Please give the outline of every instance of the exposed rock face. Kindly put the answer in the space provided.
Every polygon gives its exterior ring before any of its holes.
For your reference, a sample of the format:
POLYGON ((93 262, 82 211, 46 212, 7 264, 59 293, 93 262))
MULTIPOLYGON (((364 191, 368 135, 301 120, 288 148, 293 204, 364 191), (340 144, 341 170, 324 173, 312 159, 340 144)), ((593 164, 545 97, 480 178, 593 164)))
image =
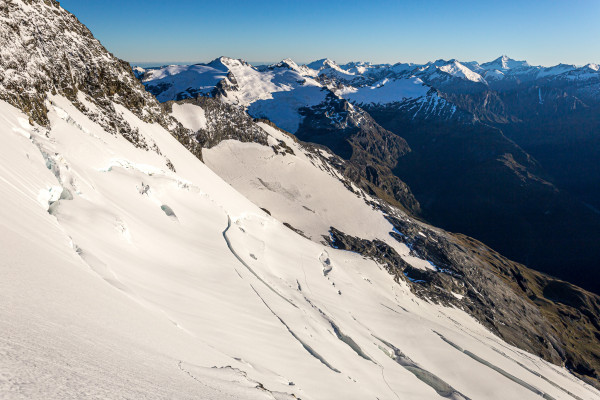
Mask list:
POLYGON ((81 111, 109 132, 121 135, 138 147, 156 150, 154 143, 146 143, 145 139, 123 119, 118 117, 114 104, 121 104, 146 122, 157 122, 166 127, 195 154, 200 155, 200 147, 189 137, 189 132, 165 114, 154 97, 148 93, 135 77, 129 64, 112 56, 77 18, 60 7, 56 0, 33 1, 20 1, 6 0, 0 6, 0 16, 3 20, 0 29, 0 66, 4 73, 0 77, 0 98, 22 110, 30 116, 30 120, 43 126, 47 126, 47 94, 62 94, 74 103, 81 111))
MULTIPOLYGON (((596 244, 600 239, 600 167, 597 161, 600 156, 600 102, 589 94, 597 92, 595 81, 580 82, 544 79, 524 83, 500 90, 489 90, 476 94, 445 93, 444 96, 485 124, 498 128, 508 149, 513 144, 519 145, 519 153, 526 152, 531 162, 517 155, 515 149, 496 155, 495 166, 495 182, 502 190, 486 187, 487 196, 474 203, 476 197, 463 194, 476 191, 481 193, 485 186, 481 184, 493 174, 470 175, 470 181, 463 179, 463 184, 454 179, 453 191, 434 195, 426 187, 419 188, 424 169, 419 167, 412 178, 399 172, 400 177, 409 184, 424 207, 425 215, 432 223, 479 238, 504 254, 531 267, 575 283, 595 292, 600 291, 597 266, 600 258, 600 250, 596 244), (472 218, 459 220, 447 211, 450 205, 468 213, 472 218), (487 223, 477 224, 482 218, 487 218, 487 223)), ((450 143, 428 143, 421 130, 414 134, 403 128, 398 129, 414 150, 429 144, 423 151, 429 159, 444 160, 431 153, 444 154, 448 151, 450 143)), ((379 120, 386 129, 394 130, 383 121, 379 120)), ((489 167, 495 164, 490 160, 489 167)))
POLYGON ((600 335, 600 297, 565 282, 531 270, 502 256, 476 240, 462 235, 450 234, 404 217, 397 217, 389 215, 389 219, 396 229, 390 235, 409 246, 411 254, 430 262, 434 270, 420 270, 409 265, 387 244, 379 240, 370 241, 347 235, 332 226, 329 237, 324 237, 333 247, 356 252, 378 261, 398 280, 405 280, 410 286, 412 291, 424 300, 461 308, 509 343, 536 354, 556 364, 564 365, 581 378, 598 387, 600 364, 598 339, 600 335))
POLYGON ((344 100, 329 93, 324 102, 319 105, 299 110, 304 118, 296 134, 301 140, 320 144, 326 146, 345 161, 343 171, 347 177, 371 194, 376 195, 414 213, 419 213, 420 206, 407 185, 391 172, 396 165, 399 158, 411 151, 407 143, 403 139, 384 129, 374 121, 368 113, 344 100))
MULTIPOLYGON (((268 145, 266 133, 256 125, 251 117, 239 107, 222 102, 214 98, 200 96, 194 99, 189 99, 177 101, 177 104, 192 104, 200 106, 204 110, 206 121, 206 127, 198 130, 195 134, 195 138, 200 146, 206 148, 210 148, 224 140, 231 139, 235 139, 244 142, 255 142, 264 145, 268 145)), ((162 104, 167 112, 170 112, 173 102, 167 102, 162 104)))

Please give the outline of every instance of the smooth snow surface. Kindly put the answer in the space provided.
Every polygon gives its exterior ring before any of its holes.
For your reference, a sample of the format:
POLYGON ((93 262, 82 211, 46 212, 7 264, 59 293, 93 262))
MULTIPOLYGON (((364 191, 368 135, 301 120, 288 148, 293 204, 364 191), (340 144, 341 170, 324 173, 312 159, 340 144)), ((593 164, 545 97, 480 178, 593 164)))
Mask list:
POLYGON ((430 87, 423 84, 423 81, 418 78, 412 77, 410 78, 389 80, 385 79, 371 86, 367 86, 356 88, 348 86, 340 90, 338 94, 352 102, 359 104, 383 104, 395 102, 400 102, 404 100, 418 98, 426 95, 430 87))
POLYGON ((457 61, 454 61, 439 67, 439 70, 444 72, 455 77, 461 78, 467 80, 475 82, 484 82, 484 79, 479 75, 457 61))
POLYGON ((177 119, 184 127, 189 129, 193 131, 197 131, 206 128, 207 122, 204 110, 199 106, 191 104, 180 104, 174 103, 172 106, 172 111, 171 115, 177 119))
MULTIPOLYGON (((435 306, 415 297, 404 283, 397 284, 383 267, 354 253, 336 250, 299 236, 248 200, 188 152, 160 126, 144 123, 118 104, 115 109, 151 143, 156 143, 161 153, 136 148, 123 138, 106 133, 62 97, 49 97, 50 130, 29 126, 25 114, 0 101, 0 240, 0 322, 0 398, 7 399, 153 398, 167 399, 290 399, 292 394, 303 399, 542 399, 597 399, 600 393, 563 370, 502 342, 460 310, 435 306), (168 170, 165 159, 172 161, 177 173, 168 170)), ((319 198, 308 203, 332 221, 338 217, 321 210, 344 207, 336 202, 343 196, 331 190, 332 198, 319 198)))

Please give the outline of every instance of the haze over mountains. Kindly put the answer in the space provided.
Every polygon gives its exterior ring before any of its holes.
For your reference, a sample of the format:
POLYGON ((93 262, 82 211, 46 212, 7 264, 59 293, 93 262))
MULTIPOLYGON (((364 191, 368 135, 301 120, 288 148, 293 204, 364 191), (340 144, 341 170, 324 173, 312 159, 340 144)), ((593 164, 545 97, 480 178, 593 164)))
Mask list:
MULTIPOLYGON (((574 225, 587 218, 592 233, 595 221, 580 198, 550 182, 543 165, 499 131, 497 124, 535 124, 535 120, 517 119, 513 97, 542 116, 554 109, 573 119, 594 106, 594 79, 578 85, 519 86, 519 92, 467 91, 466 78, 451 86, 445 66, 375 67, 362 64, 341 67, 327 60, 301 67, 288 60, 273 66, 253 67, 240 60, 221 58, 207 64, 135 70, 109 53, 89 30, 54 0, 10 0, 0 5, 0 241, 0 397, 10 399, 144 398, 171 399, 368 399, 596 399, 600 397, 600 297, 567 281, 528 268, 462 233, 451 233, 430 223, 447 206, 456 219, 471 220, 458 206, 478 207, 480 225, 497 223, 502 216, 490 213, 509 197, 516 212, 533 203, 534 213, 550 209, 553 225, 562 211, 574 225), (444 91, 432 85, 435 80, 446 84, 444 91), (536 195, 549 201, 542 208, 536 195)), ((576 236, 562 238, 570 252, 587 250, 576 236)), ((523 214, 510 220, 532 225, 531 237, 543 231, 523 214)))

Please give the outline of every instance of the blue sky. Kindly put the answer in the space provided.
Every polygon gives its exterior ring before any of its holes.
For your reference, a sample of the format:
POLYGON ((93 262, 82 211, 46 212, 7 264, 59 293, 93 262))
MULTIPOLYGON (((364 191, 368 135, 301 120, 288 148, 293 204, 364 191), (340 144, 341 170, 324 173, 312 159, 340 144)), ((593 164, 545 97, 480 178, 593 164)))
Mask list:
POLYGON ((112 53, 130 62, 196 62, 209 61, 221 55, 244 59, 251 62, 273 62, 289 57, 301 63, 327 57, 340 62, 359 60, 377 62, 425 62, 441 58, 468 61, 489 61, 503 54, 516 59, 527 59, 531 64, 554 65, 560 62, 579 64, 591 62, 600 63, 600 0, 505 0, 501 1, 471 0, 392 1, 384 0, 341 1, 231 0, 227 1, 181 0, 61 0, 61 5, 76 15, 112 53))

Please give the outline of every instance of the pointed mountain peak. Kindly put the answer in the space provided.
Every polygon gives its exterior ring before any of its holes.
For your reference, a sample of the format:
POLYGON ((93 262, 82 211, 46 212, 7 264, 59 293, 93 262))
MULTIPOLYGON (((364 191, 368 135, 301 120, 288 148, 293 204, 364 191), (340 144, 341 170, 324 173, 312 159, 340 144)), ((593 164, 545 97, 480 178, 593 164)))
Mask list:
POLYGON ((290 58, 286 58, 279 62, 271 65, 268 67, 273 68, 286 68, 297 71, 301 69, 300 68, 297 63, 290 58))
POLYGON ((310 68, 316 70, 321 70, 325 68, 332 68, 336 69, 339 68, 336 62, 327 58, 323 58, 325 59, 320 59, 315 61, 308 64, 306 65, 310 68))
POLYGON ((488 69, 492 69, 505 70, 519 68, 528 67, 530 66, 528 62, 523 60, 523 61, 514 60, 506 55, 502 55, 494 60, 493 61, 481 64, 481 67, 488 69))

